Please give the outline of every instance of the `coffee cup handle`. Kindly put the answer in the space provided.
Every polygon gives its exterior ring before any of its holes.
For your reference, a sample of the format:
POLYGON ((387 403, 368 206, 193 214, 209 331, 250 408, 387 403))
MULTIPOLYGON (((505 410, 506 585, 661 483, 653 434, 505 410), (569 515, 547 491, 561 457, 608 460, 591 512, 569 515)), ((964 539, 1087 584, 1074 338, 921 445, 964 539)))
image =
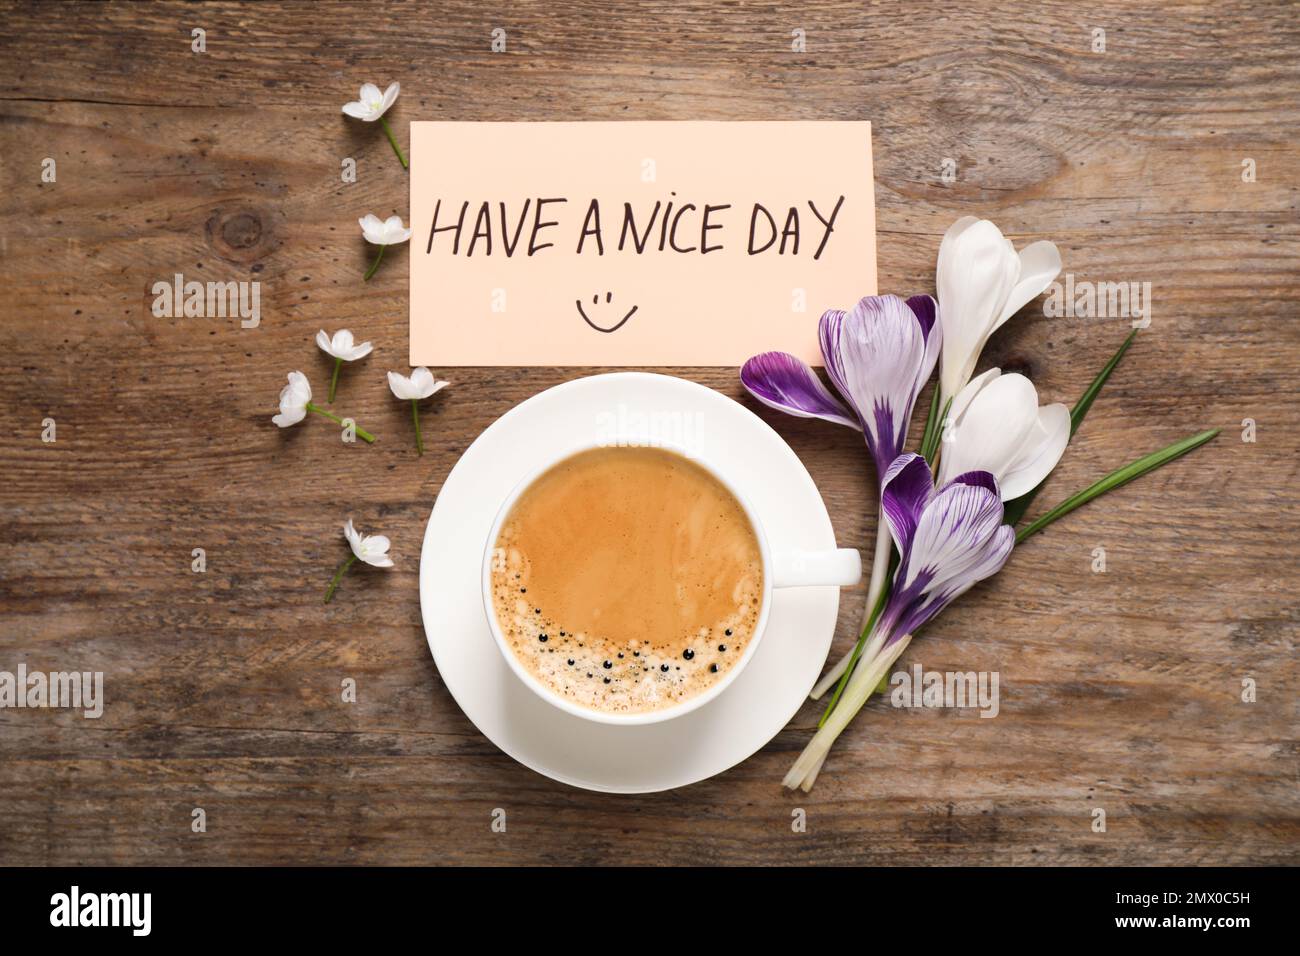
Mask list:
POLYGON ((861 554, 855 549, 834 549, 823 551, 791 551, 779 552, 773 557, 772 587, 777 588, 817 586, 836 586, 845 587, 857 584, 862 576, 861 554))

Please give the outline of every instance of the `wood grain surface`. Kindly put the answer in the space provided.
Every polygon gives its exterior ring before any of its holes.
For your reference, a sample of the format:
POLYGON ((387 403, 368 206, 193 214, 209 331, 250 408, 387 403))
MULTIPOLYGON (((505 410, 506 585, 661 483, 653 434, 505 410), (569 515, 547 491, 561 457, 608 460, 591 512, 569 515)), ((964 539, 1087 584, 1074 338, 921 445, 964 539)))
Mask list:
MULTIPOLYGON (((1300 18, 1291 2, 958 4, 551 2, 521 4, 0 4, 0 310, 0 670, 104 670, 108 702, 101 720, 59 710, 0 710, 0 864, 280 863, 1090 863, 1300 863, 1297 695, 1299 274, 1300 18), (407 213, 407 179, 378 128, 345 120, 338 110, 365 80, 403 83, 392 120, 402 143, 412 119, 868 119, 874 123, 881 290, 931 293, 938 239, 957 215, 992 217, 1018 243, 1051 237, 1077 280, 1151 282, 1153 318, 1087 420, 1036 508, 1043 509, 1122 462, 1207 426, 1224 427, 1214 444, 1062 521, 1017 551, 1005 571, 958 602, 910 648, 902 663, 1001 673, 1001 715, 891 709, 877 698, 842 738, 812 794, 791 796, 778 783, 819 716, 812 703, 758 755, 706 784, 632 798, 571 790, 517 765, 476 732, 445 690, 426 647, 417 594, 418 552, 429 509, 457 456, 496 417, 537 391, 595 369, 439 369, 454 383, 424 409, 426 456, 414 456, 407 408, 390 397, 381 371, 406 365, 407 255, 393 254, 369 284, 357 215, 407 213), (283 432, 270 423, 286 370, 302 367, 320 388, 329 370, 311 337, 343 325, 378 343, 376 355, 345 371, 337 404, 381 436, 375 447, 346 446, 321 422, 283 432), (261 280, 263 322, 153 317, 151 285, 178 271, 195 280, 261 280), (338 526, 346 514, 393 537, 396 568, 351 574, 329 607, 321 591, 345 551, 338 526), (340 182, 340 161, 357 158, 359 181, 340 182), (342 678, 358 681, 358 703, 340 702, 342 678), (191 52, 191 28, 206 29, 207 53, 191 52), (490 52, 492 28, 507 30, 507 52, 490 52), (191 573, 191 550, 206 549, 207 573, 191 573), (193 808, 207 811, 207 832, 191 832, 193 808), (41 182, 44 158, 57 160, 57 182, 41 182), (1257 681, 1257 702, 1242 702, 1242 679, 1257 681), (496 807, 508 812, 505 834, 489 827, 496 807), (57 421, 57 442, 42 442, 43 419, 57 421), (793 809, 806 810, 807 832, 792 832, 793 809)), ((994 337, 983 363, 1031 373, 1045 399, 1072 402, 1129 329, 1127 319, 1048 319, 1034 302, 994 337)), ((868 547, 876 524, 868 456, 847 431, 758 410, 802 456, 827 501, 840 542, 868 547)), ((734 368, 671 370, 743 400, 734 368)), ((844 598, 835 650, 848 646, 864 600, 860 589, 844 598)))

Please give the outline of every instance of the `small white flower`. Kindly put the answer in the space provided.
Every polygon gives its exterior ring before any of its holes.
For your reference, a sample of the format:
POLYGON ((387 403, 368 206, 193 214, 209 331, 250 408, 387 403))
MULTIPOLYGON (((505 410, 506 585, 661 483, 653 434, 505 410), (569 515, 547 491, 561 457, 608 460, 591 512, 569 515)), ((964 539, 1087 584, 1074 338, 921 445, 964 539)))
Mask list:
POLYGON ((368 122, 379 122, 404 169, 409 168, 408 162, 399 145, 395 136, 384 115, 396 101, 400 91, 400 83, 393 83, 382 94, 374 84, 366 83, 360 89, 359 100, 345 104, 342 108, 343 114, 368 122))
POLYGON ((305 418, 312 396, 312 391, 306 376, 299 371, 288 372, 288 383, 281 392, 279 400, 280 412, 271 419, 275 424, 282 428, 297 424, 305 418))
POLYGON ((379 121, 396 100, 400 92, 400 83, 394 82, 382 93, 376 85, 369 83, 363 84, 360 88, 358 101, 346 103, 342 108, 342 112, 351 117, 370 122, 379 121))
POLYGON ((409 377, 391 371, 387 372, 390 388, 395 397, 402 400, 421 400, 429 397, 449 384, 445 381, 436 381, 427 367, 417 367, 409 377))
POLYGON ((350 330, 343 329, 336 332, 331 339, 324 330, 319 331, 316 340, 318 347, 327 354, 339 361, 354 361, 362 358, 371 353, 373 349, 372 343, 368 342, 354 344, 354 336, 350 330))
POLYGON ((393 567, 393 562, 388 555, 391 541, 384 535, 361 535, 354 527, 350 517, 344 525, 344 534, 348 541, 354 556, 365 563, 378 567, 393 567))
POLYGON ((358 345, 354 344, 353 332, 343 329, 335 333, 332 340, 323 329, 319 331, 316 340, 318 347, 327 354, 334 358, 334 367, 328 395, 328 402, 332 403, 335 396, 339 372, 344 361, 351 362, 364 357, 372 351, 373 347, 370 342, 364 342, 358 345))
POLYGON ((402 243, 408 241, 411 235, 411 230, 403 226, 400 216, 394 215, 385 220, 381 220, 373 214, 368 214, 358 220, 365 239, 370 243, 383 246, 402 243))
POLYGON ((366 242, 380 246, 377 255, 365 274, 363 280, 369 280, 377 269, 386 249, 390 245, 404 243, 411 238, 411 230, 403 226, 400 216, 394 215, 383 221, 371 213, 358 220, 366 242))
POLYGON ((387 372, 390 389, 396 398, 403 400, 410 400, 412 405, 412 415, 416 436, 418 454, 423 455, 422 435, 419 420, 419 401, 429 397, 448 385, 447 381, 436 381, 427 367, 418 367, 407 377, 392 371, 387 372))
MULTIPOLYGON (((312 390, 309 382, 305 375, 299 371, 288 372, 288 383, 282 391, 279 398, 280 413, 272 417, 272 421, 281 428, 292 426, 302 421, 308 412, 314 412, 340 425, 345 424, 345 420, 334 414, 312 403, 312 390)), ((356 436, 369 443, 373 443, 376 437, 352 421, 356 436)))
POLYGON ((329 585, 324 597, 324 603, 329 603, 341 579, 348 569, 358 560, 376 567, 391 567, 394 563, 388 555, 391 541, 384 535, 361 535, 354 527, 350 517, 342 528, 353 554, 341 563, 329 585))

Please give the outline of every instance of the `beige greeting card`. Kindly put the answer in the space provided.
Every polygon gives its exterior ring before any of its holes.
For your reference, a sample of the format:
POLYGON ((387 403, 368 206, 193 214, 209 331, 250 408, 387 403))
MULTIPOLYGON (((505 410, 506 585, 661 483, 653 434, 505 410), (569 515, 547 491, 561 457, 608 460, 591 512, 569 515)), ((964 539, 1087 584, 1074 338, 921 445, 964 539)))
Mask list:
POLYGON ((781 348, 818 365, 817 319, 827 308, 846 308, 877 289, 870 123, 864 122, 588 122, 528 123, 416 122, 411 124, 410 360, 413 365, 705 366, 737 365, 756 352, 781 348))

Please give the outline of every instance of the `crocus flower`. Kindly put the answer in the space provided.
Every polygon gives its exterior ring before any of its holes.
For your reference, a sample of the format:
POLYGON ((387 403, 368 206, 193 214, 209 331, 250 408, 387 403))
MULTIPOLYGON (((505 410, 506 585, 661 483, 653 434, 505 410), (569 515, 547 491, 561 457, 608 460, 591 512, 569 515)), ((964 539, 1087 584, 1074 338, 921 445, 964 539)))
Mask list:
POLYGON ((935 490, 929 464, 919 454, 900 455, 882 479, 882 509, 901 558, 889 597, 841 700, 787 774, 784 783, 790 788, 810 789, 833 742, 865 703, 885 673, 910 642, 912 634, 973 585, 999 571, 1011 553, 1015 537, 1012 527, 1002 524, 1003 507, 996 479, 986 471, 965 472, 935 490))
POLYGON ((377 269, 387 245, 404 243, 410 239, 411 230, 403 226, 400 216, 394 215, 383 221, 371 213, 357 220, 366 241, 379 246, 378 254, 364 276, 365 281, 370 279, 377 269))
POLYGON ((970 470, 942 483, 936 491, 928 463, 919 454, 901 455, 890 467, 882 484, 882 507, 901 558, 879 625, 886 646, 923 625, 969 588, 1000 570, 1011 553, 1015 536, 1013 528, 1003 524, 1002 496, 995 476, 984 470, 970 470))
POLYGON ((328 588, 324 598, 325 604, 330 601, 344 573, 358 560, 376 567, 392 567, 393 562, 389 556, 390 540, 384 535, 361 535, 354 527, 350 517, 343 527, 344 535, 348 542, 352 553, 339 567, 328 588))
POLYGON ((412 414, 416 437, 418 454, 423 455, 422 439, 419 421, 418 406, 420 401, 431 396, 449 384, 445 381, 436 381, 427 367, 417 367, 408 378, 394 371, 388 371, 388 380, 392 393, 399 399, 412 401, 412 414))
POLYGON ((375 84, 368 83, 361 85, 359 93, 359 100, 344 104, 342 112, 351 117, 367 122, 379 121, 404 169, 409 166, 384 115, 396 100, 400 92, 400 83, 393 82, 382 94, 375 84))
POLYGON ((1038 241, 1027 246, 1018 253, 993 222, 963 216, 949 228, 942 241, 937 261, 936 288, 943 335, 940 378, 941 401, 946 405, 970 380, 983 348, 992 333, 1031 300, 1045 290, 1060 272, 1061 262, 1057 247, 1049 241, 1038 241))
POLYGON ((939 353, 940 332, 936 325, 936 303, 928 296, 915 296, 905 301, 893 295, 863 297, 851 311, 831 310, 823 314, 819 327, 821 349, 828 376, 850 407, 841 403, 802 360, 786 353, 768 352, 749 359, 741 369, 741 382, 754 397, 773 408, 801 417, 815 417, 862 430, 880 476, 901 452, 915 400, 932 371, 939 353))
MULTIPOLYGON (((310 410, 339 424, 345 424, 343 419, 311 403, 312 393, 310 385, 305 375, 299 371, 293 371, 288 374, 288 383, 282 391, 279 400, 280 412, 271 419, 280 428, 290 427, 302 421, 310 410)), ((369 443, 375 441, 375 436, 353 423, 356 435, 369 443)))
POLYGON ((323 330, 319 330, 316 340, 318 347, 327 354, 334 358, 335 362, 329 390, 328 401, 333 403, 339 371, 343 362, 355 361, 371 353, 373 347, 370 342, 355 344, 353 334, 350 330, 342 329, 335 333, 332 338, 323 330))
POLYGON ((1045 479, 1059 461, 1069 441, 1071 426, 1070 411, 1061 403, 1039 406, 1036 388, 1021 374, 1002 375, 996 367, 972 379, 954 399, 948 418, 949 425, 940 462, 939 475, 942 484, 966 472, 978 470, 991 473, 999 484, 1002 500, 1009 501, 1027 493, 1045 479))

